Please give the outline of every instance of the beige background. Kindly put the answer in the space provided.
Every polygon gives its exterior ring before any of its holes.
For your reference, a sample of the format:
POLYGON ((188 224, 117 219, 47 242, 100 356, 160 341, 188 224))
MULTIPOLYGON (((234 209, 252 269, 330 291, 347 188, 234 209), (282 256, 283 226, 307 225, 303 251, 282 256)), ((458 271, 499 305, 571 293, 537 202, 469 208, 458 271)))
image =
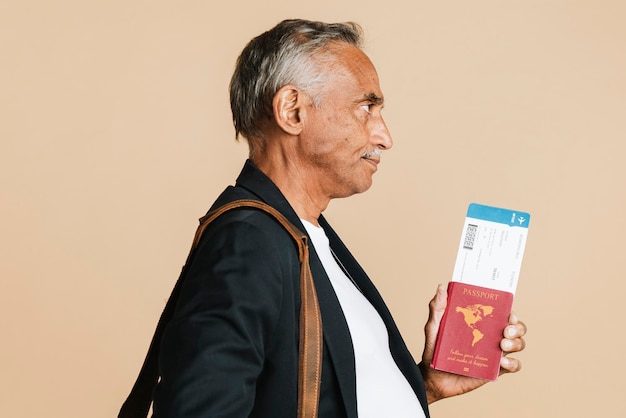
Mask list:
POLYGON ((625 416, 623 304, 626 218, 624 125, 626 106, 626 3, 620 0, 556 1, 360 1, 270 2, 5 0, 0 3, 0 340, 0 415, 4 417, 113 417, 129 389, 142 361, 153 329, 186 255, 197 221, 221 189, 234 180, 246 155, 246 144, 234 142, 226 89, 236 56, 249 39, 286 17, 361 22, 366 32, 366 50, 378 68, 387 100, 385 113, 396 147, 385 155, 373 188, 363 195, 332 203, 327 215, 364 265, 385 296, 416 358, 421 352, 427 304, 437 285, 450 277, 467 204, 472 201, 532 212, 531 229, 514 309, 529 326, 523 373, 504 377, 474 393, 432 405, 433 417, 554 417, 625 416))

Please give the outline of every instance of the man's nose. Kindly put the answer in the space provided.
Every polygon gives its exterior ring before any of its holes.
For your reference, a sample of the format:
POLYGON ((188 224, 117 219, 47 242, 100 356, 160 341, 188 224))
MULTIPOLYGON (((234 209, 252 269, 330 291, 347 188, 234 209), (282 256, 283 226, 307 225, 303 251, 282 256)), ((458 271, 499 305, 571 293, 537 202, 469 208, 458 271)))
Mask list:
POLYGON ((384 120, 381 116, 380 122, 373 133, 374 141, 375 145, 380 148, 386 150, 390 149, 393 145, 393 140, 384 120))

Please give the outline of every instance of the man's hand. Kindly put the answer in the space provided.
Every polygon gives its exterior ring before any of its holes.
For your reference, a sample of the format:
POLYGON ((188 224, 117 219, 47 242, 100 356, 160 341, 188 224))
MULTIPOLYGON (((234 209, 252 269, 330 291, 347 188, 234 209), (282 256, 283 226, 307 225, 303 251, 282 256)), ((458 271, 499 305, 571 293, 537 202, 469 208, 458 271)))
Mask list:
MULTIPOLYGON (((423 376, 429 404, 441 399, 465 393, 475 389, 487 383, 485 380, 438 371, 430 367, 441 320, 447 303, 447 291, 445 286, 440 284, 435 295, 429 305, 429 317, 425 327, 425 346, 420 367, 423 376)), ((509 325, 504 329, 503 338, 500 345, 505 354, 502 358, 500 365, 500 374, 518 372, 521 368, 520 360, 504 356, 523 350, 525 346, 524 336, 526 332, 526 327, 524 323, 518 320, 516 315, 512 313, 509 318, 509 325)))

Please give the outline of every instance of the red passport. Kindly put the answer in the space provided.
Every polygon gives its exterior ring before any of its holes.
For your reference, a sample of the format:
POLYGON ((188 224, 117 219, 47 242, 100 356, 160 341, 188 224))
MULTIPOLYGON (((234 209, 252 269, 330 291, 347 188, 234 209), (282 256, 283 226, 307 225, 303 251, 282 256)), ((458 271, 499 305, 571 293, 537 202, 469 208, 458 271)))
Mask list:
POLYGON ((438 370, 492 381, 497 379, 500 367, 500 361, 503 353, 500 347, 504 329, 507 325, 514 297, 513 293, 468 284, 460 282, 449 282, 447 307, 441 322, 431 367, 438 370))

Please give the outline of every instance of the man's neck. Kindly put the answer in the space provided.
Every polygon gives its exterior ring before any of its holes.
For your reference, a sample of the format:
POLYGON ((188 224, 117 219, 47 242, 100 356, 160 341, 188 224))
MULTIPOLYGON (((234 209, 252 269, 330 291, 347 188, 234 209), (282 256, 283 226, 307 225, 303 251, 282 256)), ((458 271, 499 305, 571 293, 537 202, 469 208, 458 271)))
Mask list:
POLYGON ((307 183, 307 171, 299 161, 290 157, 287 153, 276 151, 272 153, 265 150, 262 154, 251 158, 251 161, 266 175, 271 179, 284 195, 299 217, 306 220, 314 225, 318 225, 318 219, 322 212, 328 205, 330 199, 324 196, 321 190, 317 189, 311 184, 310 177, 307 183))

